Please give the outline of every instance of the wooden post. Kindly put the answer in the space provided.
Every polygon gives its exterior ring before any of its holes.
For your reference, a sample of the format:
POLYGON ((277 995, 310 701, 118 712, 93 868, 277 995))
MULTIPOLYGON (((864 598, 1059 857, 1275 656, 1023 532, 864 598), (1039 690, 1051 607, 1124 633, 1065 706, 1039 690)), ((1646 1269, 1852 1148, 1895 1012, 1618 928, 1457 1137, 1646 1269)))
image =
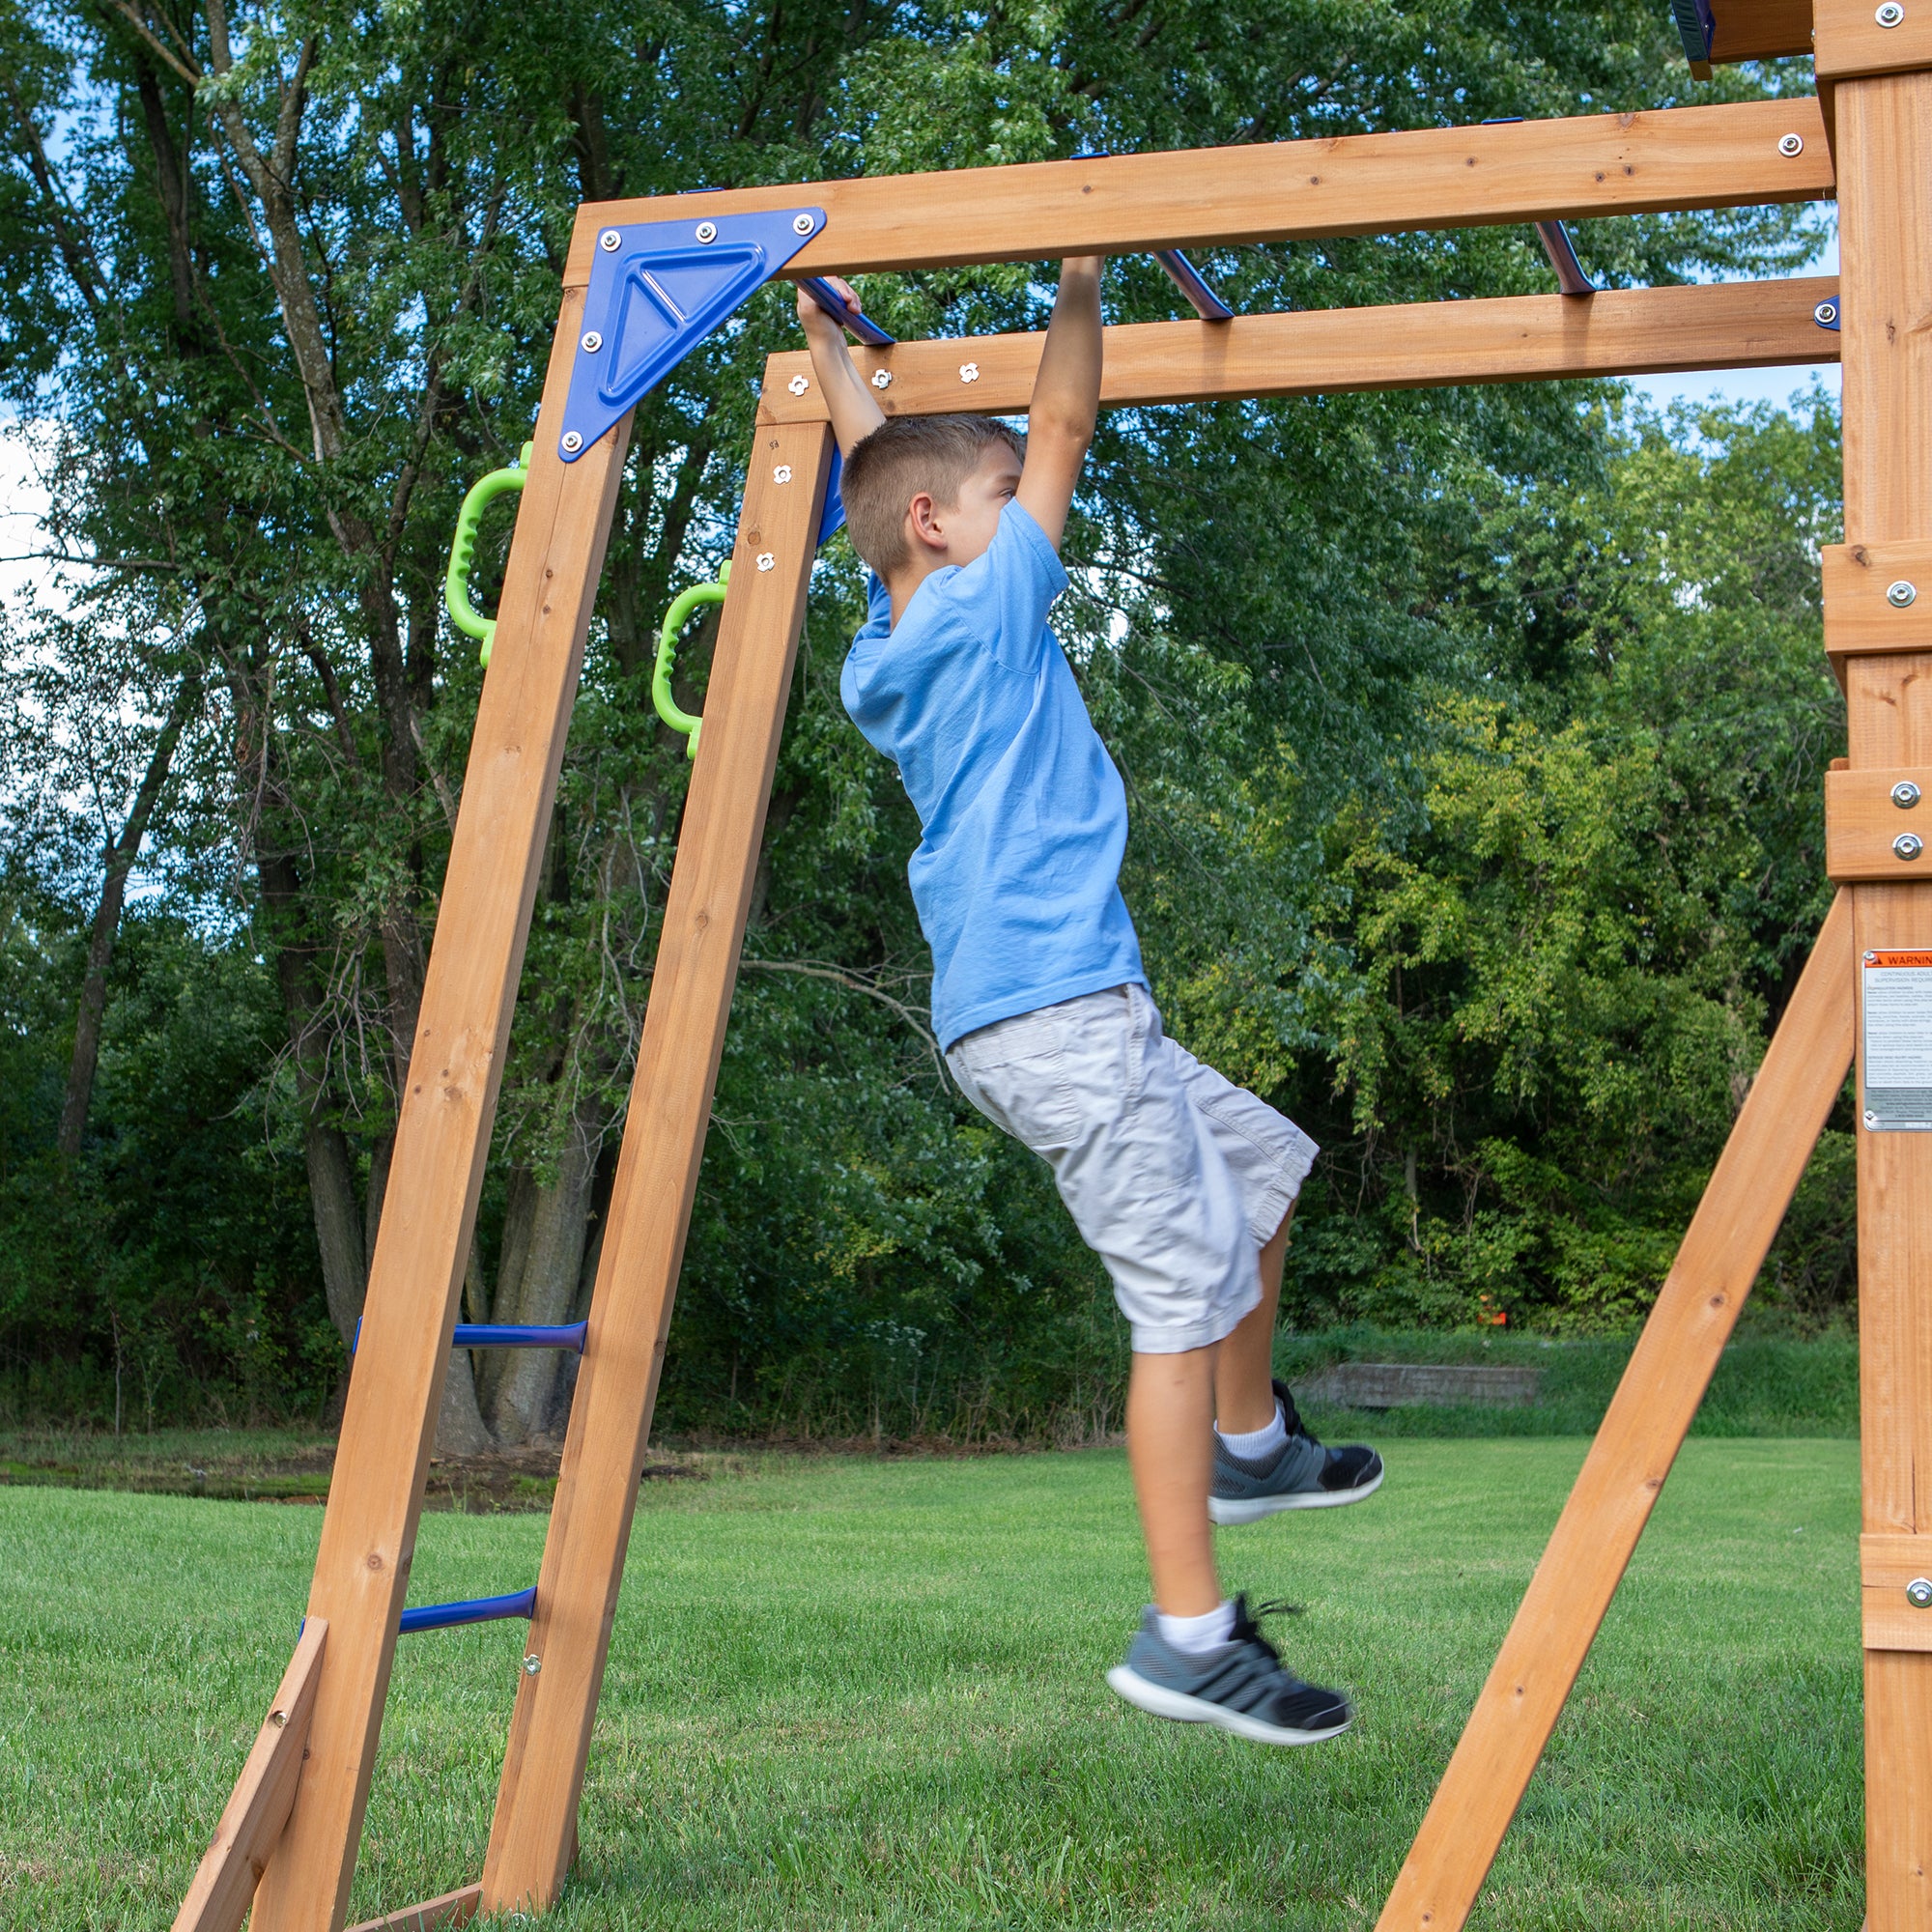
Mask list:
POLYGON ((560 1889, 574 1846, 577 1810, 744 929, 805 606, 833 444, 828 424, 757 427, 696 755, 654 972, 580 1374, 549 1530, 528 1650, 540 1668, 521 1678, 484 1874, 484 1910, 546 1909, 560 1889))
POLYGON ((1378 1932, 1456 1932, 1463 1926, 1660 1492, 1852 1061, 1854 1024, 1851 906, 1839 892, 1546 1550, 1378 1923, 1378 1932))
POLYGON ((323 1619, 307 1619, 266 1719, 219 1820, 211 1845, 173 1923, 173 1932, 240 1932, 263 1871, 285 1828, 298 1786, 327 1628, 323 1619))
POLYGON ((554 344, 528 480, 523 495, 445 881, 308 1608, 330 1628, 298 1800, 256 1898, 253 1932, 338 1932, 344 1921, 445 1371, 554 795, 628 437, 628 417, 570 467, 557 454, 559 428, 584 298, 567 290, 554 344))
MULTIPOLYGON (((1845 531, 1849 546, 1932 539, 1932 73, 1918 71, 1842 81, 1835 91, 1843 300, 1845 531)), ((1862 1130, 1859 1134, 1859 1247, 1863 1530, 1895 1552, 1901 1538, 1917 1539, 1932 1576, 1932 1134, 1862 1130)), ((1932 1652, 1905 1647, 1897 1617, 1868 1616, 1865 1629, 1867 1900, 1869 1932, 1922 1932, 1932 1921, 1932 1652)), ((1924 649, 1845 657, 1850 770, 1932 764, 1932 623, 1919 622, 1924 649)), ((1875 948, 1932 948, 1932 893, 1925 884, 1854 886, 1856 952, 1875 948)), ((1926 584, 1917 609, 1932 611, 1926 584)))

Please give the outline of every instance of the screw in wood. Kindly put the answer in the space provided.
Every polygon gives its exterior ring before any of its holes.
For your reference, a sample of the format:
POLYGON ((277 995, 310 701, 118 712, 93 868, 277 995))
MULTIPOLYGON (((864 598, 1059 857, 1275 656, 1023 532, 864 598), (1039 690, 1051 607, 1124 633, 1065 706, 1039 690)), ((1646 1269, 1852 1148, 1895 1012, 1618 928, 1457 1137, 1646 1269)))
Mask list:
POLYGON ((1901 25, 1905 16, 1905 8, 1894 0, 1886 0, 1886 4, 1882 4, 1876 9, 1874 16, 1877 25, 1883 29, 1891 29, 1901 25))
POLYGON ((1787 158, 1795 157, 1803 153, 1804 144, 1803 136, 1794 130, 1782 136, 1777 145, 1779 154, 1787 158))
POLYGON ((1901 579, 1889 584, 1886 593, 1889 604, 1898 609, 1908 608, 1916 601, 1917 593, 1916 584, 1910 581, 1901 579))
POLYGON ((1917 834, 1905 833, 1894 838, 1891 848, 1898 859, 1907 862, 1915 861, 1922 855, 1923 841, 1917 834))
POLYGON ((1932 1579, 1919 1577, 1912 1580, 1904 1587, 1907 1600, 1917 1608, 1932 1608, 1932 1579))
POLYGON ((1901 780, 1892 786, 1889 795, 1894 806, 1902 810, 1914 809, 1920 801, 1921 791, 1918 782, 1908 780, 1901 780))

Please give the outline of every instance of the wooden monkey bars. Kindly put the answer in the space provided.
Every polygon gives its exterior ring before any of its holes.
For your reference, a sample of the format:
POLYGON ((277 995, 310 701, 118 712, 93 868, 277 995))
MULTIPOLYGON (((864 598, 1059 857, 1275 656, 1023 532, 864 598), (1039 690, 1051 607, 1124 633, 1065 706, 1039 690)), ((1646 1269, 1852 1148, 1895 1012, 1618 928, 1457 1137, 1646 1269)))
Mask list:
MULTIPOLYGON (((1852 749, 1834 810, 1838 847, 1869 854, 1903 772, 1932 778, 1932 631, 1893 595, 1892 570, 1924 569, 1932 612, 1932 41, 1869 23, 1869 7, 1817 0, 1819 74, 1836 81, 1828 114, 1811 99, 710 193, 582 208, 480 706, 309 1605, 310 1628, 176 1931, 236 1932, 257 1871, 255 1932, 340 1932, 354 1867, 539 865, 630 423, 560 450, 562 420, 599 237, 626 224, 714 225, 750 212, 823 209, 793 232, 809 236, 782 272, 799 277, 1830 197, 1844 202, 1842 332, 1812 318, 1838 286, 1824 279, 1186 321, 1108 330, 1104 401, 1111 406, 1834 359, 1846 361, 1847 534, 1828 572, 1828 636, 1848 693, 1852 749)), ((564 1878, 834 448, 808 358, 772 356, 483 1881, 378 1923, 428 1928, 479 1910, 548 1907, 564 1878)), ((1853 971, 1860 948, 1932 947, 1932 898, 1915 873, 1860 874, 1840 895, 1381 1922, 1383 1932, 1453 1932, 1465 1919, 1840 1084, 1856 1041, 1853 971)), ((1932 1577, 1932 1134, 1861 1133, 1871 1932, 1932 1926, 1932 1773, 1918 1769, 1932 1716, 1932 1615, 1923 1634, 1893 1599, 1905 1570, 1932 1577)), ((1040 337, 876 347, 853 352, 889 412, 1025 408, 1040 337)), ((1721 8, 1710 58, 1789 51, 1811 9, 1773 0, 1721 8)))

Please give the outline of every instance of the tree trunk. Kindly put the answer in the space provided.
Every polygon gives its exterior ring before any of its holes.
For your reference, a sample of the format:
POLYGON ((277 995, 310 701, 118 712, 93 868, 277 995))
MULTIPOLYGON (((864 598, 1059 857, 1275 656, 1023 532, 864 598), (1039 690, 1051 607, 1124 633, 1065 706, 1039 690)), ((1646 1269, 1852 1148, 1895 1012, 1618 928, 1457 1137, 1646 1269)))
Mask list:
POLYGON ((107 978, 113 955, 128 877, 136 859, 185 725, 199 699, 202 680, 198 668, 185 674, 155 746, 128 819, 118 838, 106 849, 101 894, 91 930, 86 971, 76 1015, 73 1046, 57 1139, 58 1153, 70 1160, 79 1152, 97 1069, 107 978))
POLYGON ((304 1129, 305 1163, 329 1315, 347 1349, 352 1350, 366 1293, 365 1236, 348 1143, 340 1128, 312 1120, 304 1129))
POLYGON ((449 1353, 441 1392, 433 1452, 440 1457, 473 1457, 490 1452, 497 1446, 482 1417, 477 1401, 469 1350, 453 1348, 449 1353))
MULTIPOLYGON (((578 1297, 595 1174, 597 1142, 591 1110, 583 1108, 574 1116, 558 1156, 556 1178, 551 1185, 530 1184, 527 1247, 517 1277, 499 1282, 495 1319, 525 1323, 558 1323, 567 1320, 578 1297), (514 1307, 505 1311, 506 1289, 514 1292, 514 1307)), ((487 1418, 497 1440, 507 1446, 526 1442, 546 1427, 559 1362, 555 1350, 520 1350, 506 1352, 505 1368, 494 1379, 487 1418)))

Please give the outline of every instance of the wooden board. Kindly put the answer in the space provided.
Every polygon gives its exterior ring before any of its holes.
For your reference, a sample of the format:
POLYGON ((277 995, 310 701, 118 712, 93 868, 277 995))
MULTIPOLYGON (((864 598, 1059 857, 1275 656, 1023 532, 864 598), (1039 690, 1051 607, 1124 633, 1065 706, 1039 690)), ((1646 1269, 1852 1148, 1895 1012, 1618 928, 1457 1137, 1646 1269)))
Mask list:
POLYGON ((1801 98, 1521 123, 1341 136, 1325 139, 747 188, 596 204, 581 207, 566 268, 566 286, 586 286, 598 230, 610 224, 714 220, 744 212, 822 207, 828 223, 787 265, 789 277, 1268 242, 1829 198, 1834 188, 1832 161, 1817 100, 1801 98), (1795 131, 1804 140, 1800 156, 1780 155, 1779 138, 1795 131))
POLYGON ((331 1932, 343 1922, 414 1541, 421 1498, 552 805, 628 434, 628 419, 568 467, 555 449, 582 307, 581 294, 568 293, 554 342, 528 480, 523 494, 449 860, 308 1607, 331 1626, 330 1657, 318 1694, 302 1794, 262 1885, 252 1932, 331 1932))
POLYGON ((1379 1919, 1378 1932, 1459 1932, 1464 1921, 1639 1537, 1843 1080, 1854 1050, 1852 919, 1848 893, 1835 899, 1538 1568, 1379 1919))
POLYGON ((1916 1580, 1932 1581, 1932 1535, 1861 1535, 1861 1540, 1863 1644, 1867 1650, 1932 1651, 1932 1605, 1918 1606, 1906 1594, 1907 1586, 1916 1580))
POLYGON ((1838 883, 1874 880, 1910 884, 1932 873, 1932 766, 1875 766, 1858 770, 1829 771, 1826 776, 1827 871, 1838 883), (1922 847, 1918 857, 1909 860, 1896 853, 1894 842, 1902 833, 1917 835, 1922 847), (1902 808, 1891 794, 1901 781, 1918 786, 1918 803, 1902 808))
POLYGON ((173 1922, 173 1932, 239 1932, 256 1892, 259 1878, 284 1830, 295 1800, 304 1759, 319 1674, 327 1635, 327 1621, 311 1617, 305 1622, 291 1661, 276 1690, 270 1711, 218 1822, 213 1837, 173 1922))
MULTIPOLYGON (((1840 220, 1846 539, 1852 547, 1919 542, 1932 532, 1932 342, 1922 323, 1932 304, 1932 75, 1915 73, 1841 82, 1835 89, 1838 155, 1844 173, 1840 220)), ((1861 1411, 1864 1532, 1878 1535, 1932 1533, 1932 1134, 1859 1130, 1861 1411)), ((1867 1911, 1870 1932, 1921 1932, 1932 1919, 1932 1774, 1923 1746, 1932 1726, 1932 1655, 1890 1650, 1867 1652, 1866 1765, 1867 1911)), ((1849 765, 1852 772, 1932 765, 1932 650, 1852 656, 1845 660, 1849 765)), ((1875 884, 1853 887, 1857 949, 1932 949, 1932 887, 1875 884)))
POLYGON ((1845 656, 1869 652, 1932 651, 1932 539, 1824 546, 1821 553, 1826 647, 1842 688, 1845 656), (1888 596, 1892 584, 1909 583, 1917 593, 1910 604, 1894 605, 1888 596))
POLYGON ((1718 64, 1806 54, 1812 52, 1812 0, 1716 0, 1715 29, 1712 46, 1712 60, 1718 64))
MULTIPOLYGON (((1835 278, 1823 277, 1609 292, 1586 298, 1555 295, 1269 314, 1212 325, 1194 320, 1106 328, 1101 405, 1108 407, 1646 373, 1672 369, 1771 366, 1835 361, 1839 337, 1813 322, 1816 303, 1838 296, 1835 278)), ((883 372, 889 386, 872 390, 886 413, 1018 413, 1027 408, 1045 337, 1039 333, 902 343, 889 350, 853 350, 853 360, 869 384, 883 372)), ((759 416, 770 422, 823 421, 825 411, 806 351, 768 357, 759 416)))
POLYGON ((1873 0, 1815 0, 1815 71, 1820 84, 1854 77, 1932 66, 1932 9, 1922 0, 1907 0, 1902 20, 1893 28, 1880 27, 1873 0))
POLYGON ((473 1884, 459 1889, 359 1924, 349 1932, 440 1932, 445 1928, 468 1924, 476 1915, 480 1905, 481 1886, 473 1884))
POLYGON ((521 1678, 482 1885, 486 1910, 544 1909, 557 1896, 575 1839, 576 1815, 761 838, 832 456, 830 429, 816 424, 757 430, 703 713, 703 727, 679 838, 557 1489, 554 1495, 528 1647, 542 1668, 521 1678))

